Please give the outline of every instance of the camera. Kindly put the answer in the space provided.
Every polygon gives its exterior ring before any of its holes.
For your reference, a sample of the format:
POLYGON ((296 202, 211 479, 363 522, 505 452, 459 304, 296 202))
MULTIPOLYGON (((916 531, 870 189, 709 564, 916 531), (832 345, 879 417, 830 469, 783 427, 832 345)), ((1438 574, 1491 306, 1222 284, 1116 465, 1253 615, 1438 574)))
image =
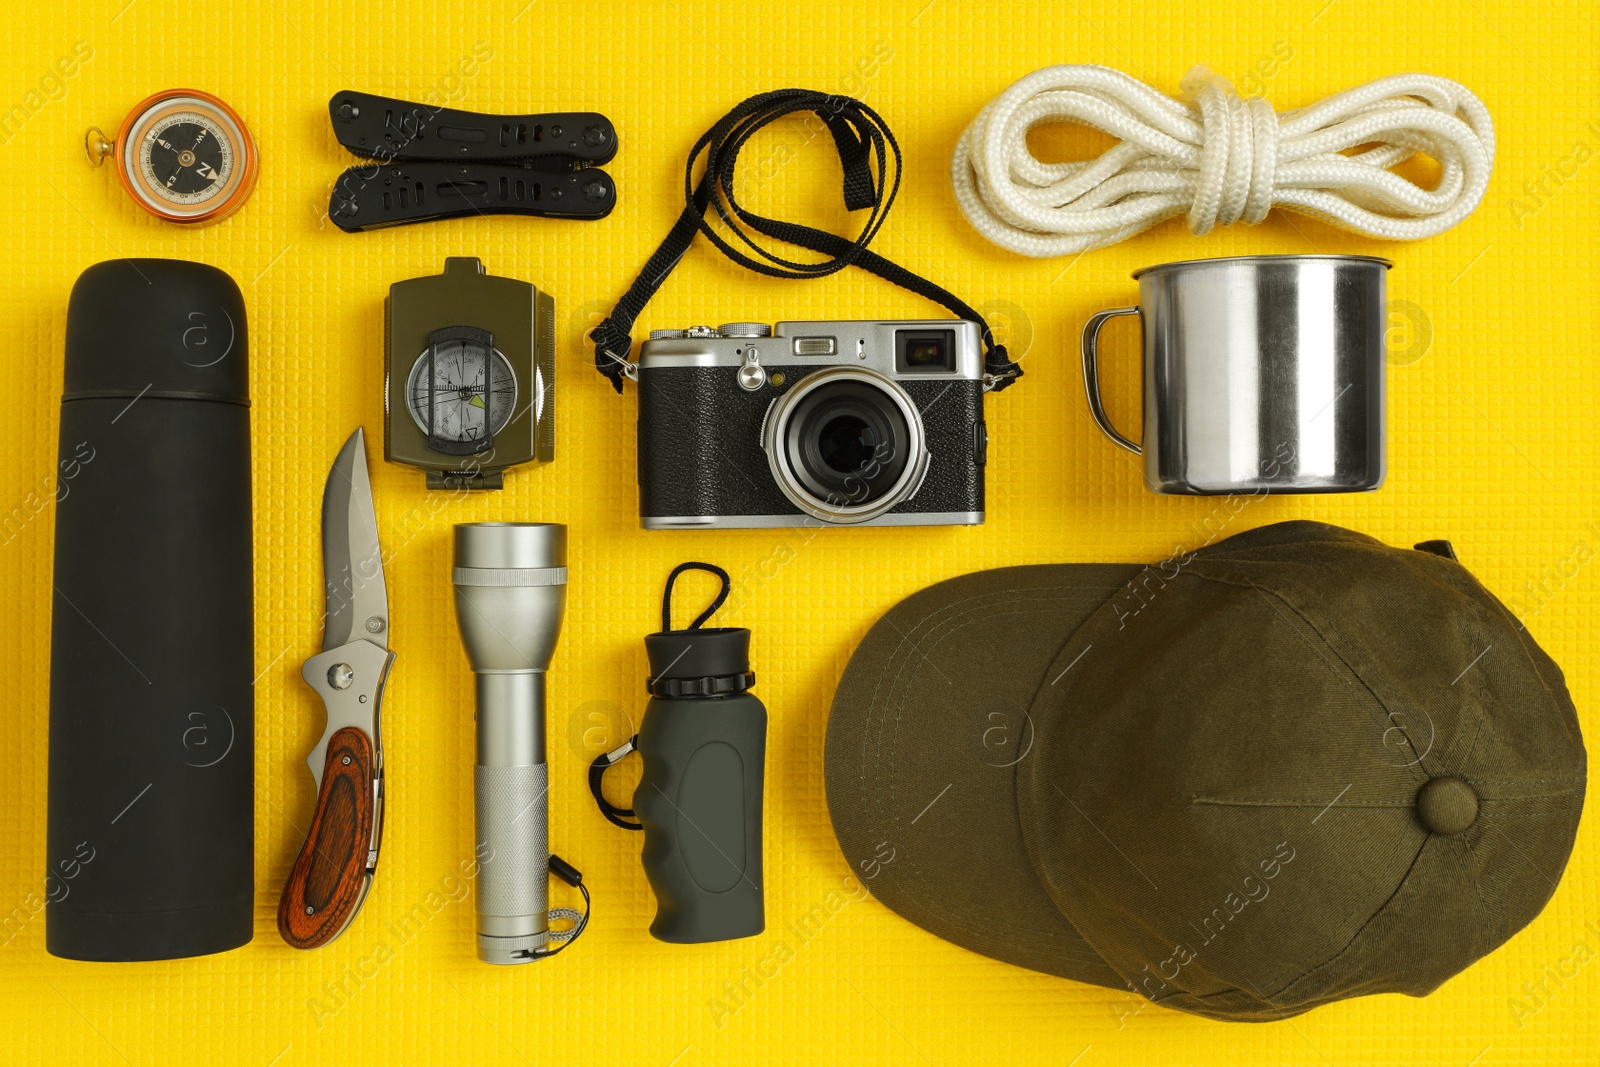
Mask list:
POLYGON ((647 529, 791 527, 819 523, 843 525, 967 525, 983 523, 987 436, 983 416, 984 375, 980 326, 965 320, 858 321, 820 320, 752 323, 653 331, 639 351, 638 469, 642 526, 647 529))

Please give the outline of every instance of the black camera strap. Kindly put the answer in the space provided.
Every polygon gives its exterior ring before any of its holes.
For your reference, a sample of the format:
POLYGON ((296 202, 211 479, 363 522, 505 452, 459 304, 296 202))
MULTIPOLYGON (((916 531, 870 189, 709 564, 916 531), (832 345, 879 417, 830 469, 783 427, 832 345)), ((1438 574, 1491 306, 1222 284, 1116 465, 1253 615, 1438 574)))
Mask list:
POLYGON ((853 264, 943 306, 959 317, 979 323, 985 348, 985 386, 995 392, 1007 387, 1024 372, 996 341, 986 321, 969 305, 944 288, 868 249, 899 190, 902 160, 899 144, 879 114, 865 103, 850 97, 803 89, 783 89, 756 95, 739 104, 697 140, 687 160, 685 175, 686 206, 671 230, 609 316, 592 330, 596 367, 621 392, 624 378, 635 375, 629 359, 633 323, 690 246, 697 231, 704 234, 724 255, 745 268, 769 276, 801 279, 823 277, 853 264), (812 111, 830 131, 843 168, 843 196, 847 211, 872 210, 854 240, 798 223, 763 217, 740 206, 735 195, 735 171, 739 153, 754 134, 779 118, 800 111, 812 111), (819 262, 799 262, 760 246, 753 233, 828 256, 819 262), (737 247, 705 217, 713 206, 724 227, 744 248, 737 247), (703 152, 708 156, 698 183, 694 177, 695 164, 703 152))

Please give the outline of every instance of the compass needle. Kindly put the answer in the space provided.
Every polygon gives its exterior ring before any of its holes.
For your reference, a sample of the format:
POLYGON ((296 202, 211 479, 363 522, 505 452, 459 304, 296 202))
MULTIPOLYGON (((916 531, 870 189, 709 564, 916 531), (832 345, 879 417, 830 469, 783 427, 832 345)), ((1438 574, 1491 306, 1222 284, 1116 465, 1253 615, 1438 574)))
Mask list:
POLYGON ((430 381, 432 377, 433 437, 439 440, 458 444, 486 440, 506 426, 515 407, 516 383, 509 362, 489 338, 449 338, 421 353, 412 367, 407 387, 408 407, 417 426, 427 434, 429 425, 430 381), (491 396, 483 384, 492 361, 495 386, 491 396), (473 411, 469 422, 468 409, 473 411))

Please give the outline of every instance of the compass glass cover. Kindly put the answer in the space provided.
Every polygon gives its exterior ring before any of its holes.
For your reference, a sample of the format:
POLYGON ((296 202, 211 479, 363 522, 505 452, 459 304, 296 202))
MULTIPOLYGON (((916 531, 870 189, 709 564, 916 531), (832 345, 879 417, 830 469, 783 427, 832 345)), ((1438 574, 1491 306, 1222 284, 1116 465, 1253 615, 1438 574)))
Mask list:
POLYGON ((248 177, 246 165, 247 135, 225 110, 197 97, 176 96, 161 100, 133 118, 125 137, 122 162, 130 192, 159 215, 175 219, 204 215, 235 194, 248 177))
POLYGON ((406 393, 411 416, 423 433, 429 433, 429 367, 431 361, 434 401, 433 437, 458 443, 479 440, 502 431, 514 413, 517 397, 517 383, 510 363, 500 351, 472 341, 449 340, 432 347, 432 360, 427 349, 416 359, 408 378, 406 393), (488 392, 488 367, 493 360, 493 393, 488 392))

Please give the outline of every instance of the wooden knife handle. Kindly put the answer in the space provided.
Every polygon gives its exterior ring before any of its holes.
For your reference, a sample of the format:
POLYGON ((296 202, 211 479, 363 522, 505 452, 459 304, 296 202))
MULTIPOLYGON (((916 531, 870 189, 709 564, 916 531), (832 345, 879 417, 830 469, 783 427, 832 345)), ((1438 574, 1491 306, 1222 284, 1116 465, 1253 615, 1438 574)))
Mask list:
POLYGON ((363 899, 367 880, 366 868, 374 821, 374 754, 371 740, 359 728, 347 727, 336 732, 329 741, 319 797, 307 837, 282 893, 278 915, 279 932, 289 945, 302 949, 316 948, 338 937, 363 899))

